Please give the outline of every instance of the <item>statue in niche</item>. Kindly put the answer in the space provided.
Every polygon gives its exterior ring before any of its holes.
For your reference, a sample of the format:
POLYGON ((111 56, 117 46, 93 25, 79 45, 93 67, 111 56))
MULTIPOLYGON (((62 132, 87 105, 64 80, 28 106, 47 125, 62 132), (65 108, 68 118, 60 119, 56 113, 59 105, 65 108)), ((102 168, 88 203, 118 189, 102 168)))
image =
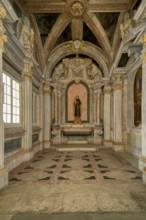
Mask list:
POLYGON ((142 93, 142 68, 140 68, 137 72, 135 77, 134 86, 134 122, 135 126, 139 126, 141 123, 141 109, 142 93))
POLYGON ((74 102, 74 110, 75 122, 76 124, 80 124, 81 122, 81 101, 79 97, 80 96, 76 96, 74 102))

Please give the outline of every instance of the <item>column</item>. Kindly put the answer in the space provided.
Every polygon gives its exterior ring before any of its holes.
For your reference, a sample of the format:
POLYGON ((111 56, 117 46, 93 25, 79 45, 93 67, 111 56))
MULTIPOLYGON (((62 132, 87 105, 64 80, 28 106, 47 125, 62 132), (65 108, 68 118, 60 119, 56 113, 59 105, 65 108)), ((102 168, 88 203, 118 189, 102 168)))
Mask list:
POLYGON ((54 89, 54 93, 55 105, 55 124, 58 124, 58 94, 57 89, 54 89))
POLYGON ((89 98, 90 102, 90 113, 89 111, 90 117, 90 123, 94 123, 94 94, 91 86, 89 84, 90 94, 90 100, 89 98))
POLYGON ((127 76, 124 76, 123 79, 123 103, 122 101, 123 105, 123 109, 122 107, 123 115, 123 142, 125 149, 129 146, 126 145, 128 144, 127 141, 127 109, 128 111, 127 106, 127 91, 128 93, 127 88, 127 76))
POLYGON ((3 52, 4 44, 5 43, 7 39, 5 33, 4 35, 3 19, 6 15, 6 13, 3 7, 1 5, 0 8, 0 188, 1 188, 8 184, 8 173, 4 165, 4 130, 3 113, 3 60, 2 56, 3 52))
POLYGON ((23 138, 23 147, 25 151, 26 155, 26 160, 30 160, 34 155, 34 152, 32 146, 32 81, 33 75, 32 77, 33 69, 32 71, 33 65, 33 61, 32 63, 33 57, 34 37, 34 33, 32 27, 31 29, 30 23, 27 17, 25 17, 22 25, 22 29, 20 35, 20 41, 23 46, 23 47, 25 50, 25 56, 23 74, 23 80, 24 98, 23 96, 24 104, 24 113, 23 111, 24 117, 24 121, 23 119, 24 124, 25 134, 23 138))
POLYGON ((145 97, 146 89, 146 33, 143 38, 143 49, 141 58, 142 62, 142 154, 139 160, 139 167, 143 174, 143 182, 146 183, 146 95, 145 97))
POLYGON ((110 104, 111 98, 110 100, 111 92, 111 87, 109 83, 107 83, 104 87, 104 119, 103 117, 104 125, 104 145, 107 147, 111 147, 111 135, 110 129, 111 125, 110 127, 111 119, 111 111, 110 104))
POLYGON ((58 123, 60 126, 61 122, 61 117, 62 105, 61 101, 62 97, 61 95, 61 91, 59 89, 58 94, 58 123))
POLYGON ((43 143, 44 139, 44 95, 43 86, 43 82, 42 80, 41 84, 39 92, 40 92, 39 99, 39 116, 40 114, 39 120, 39 124, 41 128, 41 130, 39 136, 41 150, 43 150, 43 146, 44 142, 43 143))
POLYGON ((94 89, 94 144, 101 144, 102 142, 102 138, 101 136, 103 132, 102 133, 102 128, 100 122, 100 101, 101 89, 98 89, 100 88, 96 86, 94 89))
POLYGON ((24 123, 25 135, 23 139, 23 148, 25 149, 27 160, 31 160, 29 159, 33 158, 34 154, 32 146, 32 66, 33 66, 30 60, 26 59, 25 62, 25 66, 23 74, 24 82, 23 81, 24 89, 24 123))
POLYGON ((98 91, 94 90, 94 94, 93 98, 94 102, 93 100, 94 106, 94 124, 96 124, 97 120, 97 92, 98 91))
POLYGON ((65 94, 66 86, 64 86, 62 90, 62 94, 61 101, 62 99, 61 107, 62 105, 61 115, 62 119, 61 123, 64 124, 65 124, 65 115, 66 111, 65 106, 66 108, 65 103, 65 99, 66 101, 65 94))
POLYGON ((100 110, 101 112, 101 89, 98 89, 97 92, 97 111, 96 120, 96 124, 100 125, 101 123, 100 119, 101 117, 100 113, 101 114, 100 110))
POLYGON ((117 75, 112 79, 114 80, 113 85, 113 146, 115 151, 121 151, 123 150, 122 135, 122 79, 121 75, 117 75))
POLYGON ((49 148, 51 144, 51 92, 50 85, 46 82, 45 81, 43 90, 44 98, 44 148, 49 148))

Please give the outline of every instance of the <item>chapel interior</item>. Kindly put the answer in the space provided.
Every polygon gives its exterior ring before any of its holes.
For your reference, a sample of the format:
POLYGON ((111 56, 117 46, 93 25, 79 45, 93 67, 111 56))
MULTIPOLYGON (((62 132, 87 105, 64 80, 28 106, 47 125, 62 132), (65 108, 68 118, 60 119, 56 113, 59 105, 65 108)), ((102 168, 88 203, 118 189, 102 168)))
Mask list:
POLYGON ((22 220, 20 216, 12 216, 17 212, 41 211, 48 206, 47 213, 75 212, 117 211, 146 211, 146 161, 146 0, 0 0, 0 190, 0 215, 11 213, 6 219, 22 220), (87 191, 92 189, 89 193, 90 197, 83 194, 84 204, 82 208, 82 197, 81 190, 87 191), (53 189, 57 189, 47 195, 53 200, 46 199, 45 194, 53 189), (107 195, 110 190, 118 190, 113 193, 113 198, 107 195), (70 201, 65 188, 73 186, 67 191, 71 193, 70 201), (98 193, 95 205, 92 195, 98 193), (117 200, 119 205, 117 209, 109 204, 115 204, 117 200), (28 192, 26 197, 22 195, 23 190, 28 192), (29 194, 34 203, 29 203, 29 194), (127 190, 127 197, 122 193, 127 190), (62 204, 64 204, 62 209, 57 207, 62 204), (59 197, 54 193, 60 191, 59 197), (37 189, 40 194, 37 198, 37 189), (103 193, 99 202, 100 193, 103 193), (31 190, 27 188, 30 183, 31 190), (89 201, 88 206, 84 201, 89 201), (114 197, 118 193, 120 197, 114 197), (96 188, 96 184, 101 186, 96 188), (56 205, 57 201, 60 205, 56 205))

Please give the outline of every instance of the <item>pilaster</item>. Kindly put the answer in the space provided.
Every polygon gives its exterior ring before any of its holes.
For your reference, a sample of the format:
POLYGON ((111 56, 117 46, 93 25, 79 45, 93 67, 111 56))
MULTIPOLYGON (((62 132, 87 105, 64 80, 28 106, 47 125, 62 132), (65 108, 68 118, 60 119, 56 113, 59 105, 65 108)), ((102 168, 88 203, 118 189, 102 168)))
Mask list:
POLYGON ((143 174, 143 182, 146 183, 146 95, 145 97, 146 89, 146 73, 145 75, 146 71, 146 32, 145 35, 144 35, 142 40, 143 44, 143 49, 141 58, 142 62, 142 95, 143 93, 142 98, 142 155, 139 160, 139 167, 143 174))
POLYGON ((122 115, 123 121, 122 119, 123 133, 123 143, 125 148, 128 147, 127 144, 127 120, 128 122, 127 113, 128 110, 127 105, 127 98, 128 96, 127 91, 128 93, 127 84, 127 76, 124 76, 123 79, 123 97, 122 104, 123 102, 122 111, 122 115))
POLYGON ((102 135, 101 126, 100 117, 101 119, 100 115, 101 105, 100 107, 101 103, 101 85, 100 87, 99 85, 95 87, 94 90, 94 144, 101 144, 102 142, 101 138, 100 136, 102 135))
POLYGON ((104 144, 106 147, 110 147, 111 145, 111 134, 110 129, 111 119, 110 114, 111 116, 111 108, 110 104, 111 98, 111 87, 109 83, 106 83, 104 87, 104 120, 103 118, 104 122, 104 144))
POLYGON ((41 144, 41 150, 43 150, 43 146, 44 136, 44 97, 43 86, 43 82, 42 80, 41 84, 39 92, 40 92, 40 96, 39 94, 40 100, 40 110, 39 108, 40 112, 40 118, 39 116, 41 130, 39 135, 39 139, 41 144))
POLYGON ((27 156, 27 160, 30 160, 34 155, 32 147, 32 72, 31 67, 32 69, 32 63, 30 63, 27 59, 25 62, 25 70, 23 74, 23 78, 24 92, 24 124, 25 134, 23 140, 23 148, 25 149, 27 156), (27 65, 27 69, 26 67, 27 65))
POLYGON ((8 172, 5 167, 4 164, 4 130, 3 113, 3 60, 2 56, 3 52, 4 44, 7 40, 7 38, 4 32, 3 19, 6 15, 6 13, 3 7, 0 4, 0 188, 1 188, 8 184, 8 172))
POLYGON ((30 25, 29 21, 27 17, 24 17, 21 34, 20 35, 20 41, 23 46, 25 50, 25 57, 26 55, 24 62, 23 77, 24 97, 24 124, 25 134, 23 140, 23 147, 26 153, 26 156, 27 160, 31 160, 29 159, 33 158, 34 154, 32 146, 32 82, 33 78, 32 74, 33 62, 32 64, 33 56, 34 37, 34 33, 33 30, 30 25))
POLYGON ((49 83, 45 82, 43 88, 44 104, 44 148, 49 148, 51 144, 51 91, 49 83))
POLYGON ((65 94, 66 86, 64 86, 62 90, 62 98, 61 96, 62 102, 62 108, 61 112, 62 124, 65 124, 65 94))
POLYGON ((115 151, 123 151, 122 134, 122 77, 119 73, 119 75, 115 75, 113 78, 113 146, 115 151))

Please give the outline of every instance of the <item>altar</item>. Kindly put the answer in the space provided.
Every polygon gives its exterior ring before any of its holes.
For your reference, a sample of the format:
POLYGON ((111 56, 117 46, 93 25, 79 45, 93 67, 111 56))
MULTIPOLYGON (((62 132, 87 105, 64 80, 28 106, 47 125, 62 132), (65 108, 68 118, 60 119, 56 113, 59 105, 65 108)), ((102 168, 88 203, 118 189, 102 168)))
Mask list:
POLYGON ((101 69, 93 63, 91 59, 85 58, 85 59, 77 57, 72 59, 63 59, 62 61, 54 70, 51 81, 52 91, 52 129, 51 136, 52 144, 101 144, 103 137, 102 112, 102 107, 103 103, 102 96, 102 92, 103 83, 101 82, 102 76, 101 69))
POLYGON ((87 125, 62 125, 59 127, 54 128, 52 133, 53 135, 53 144, 101 144, 102 142, 102 136, 103 132, 102 130, 102 126, 96 126, 89 124, 87 125))

